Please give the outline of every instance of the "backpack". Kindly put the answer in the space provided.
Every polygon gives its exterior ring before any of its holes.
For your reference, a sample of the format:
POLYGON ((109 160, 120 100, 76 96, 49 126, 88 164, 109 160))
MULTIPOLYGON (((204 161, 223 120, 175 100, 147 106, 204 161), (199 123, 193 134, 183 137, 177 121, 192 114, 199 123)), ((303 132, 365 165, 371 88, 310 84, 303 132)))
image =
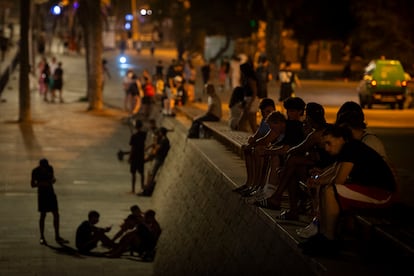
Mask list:
POLYGON ((155 90, 153 85, 151 84, 146 84, 144 90, 144 95, 147 97, 154 97, 155 95, 155 90))

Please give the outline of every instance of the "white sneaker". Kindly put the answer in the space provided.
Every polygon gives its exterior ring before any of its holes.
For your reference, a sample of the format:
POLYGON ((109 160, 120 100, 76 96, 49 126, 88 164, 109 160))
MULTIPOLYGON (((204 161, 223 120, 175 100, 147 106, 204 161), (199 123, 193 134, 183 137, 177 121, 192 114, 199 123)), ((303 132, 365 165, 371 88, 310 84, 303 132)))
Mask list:
POLYGON ((297 235, 302 238, 309 238, 315 235, 319 232, 319 223, 318 219, 313 219, 311 223, 305 227, 304 228, 300 228, 296 230, 297 235))

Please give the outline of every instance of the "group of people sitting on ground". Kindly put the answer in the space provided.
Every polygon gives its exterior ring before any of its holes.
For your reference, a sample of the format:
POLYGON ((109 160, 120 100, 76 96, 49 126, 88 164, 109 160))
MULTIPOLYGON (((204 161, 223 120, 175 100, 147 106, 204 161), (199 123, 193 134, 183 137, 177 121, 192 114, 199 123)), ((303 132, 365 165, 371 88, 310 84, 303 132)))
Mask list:
POLYGON ((111 258, 117 258, 122 256, 125 252, 136 253, 145 261, 152 261, 155 255, 155 250, 157 242, 161 233, 161 228, 155 217, 156 213, 151 208, 143 213, 137 204, 130 207, 131 214, 126 217, 120 227, 119 231, 114 235, 112 239, 108 237, 106 233, 110 231, 112 227, 99 227, 95 225, 99 222, 100 215, 97 211, 93 210, 89 212, 88 219, 82 222, 78 227, 76 233, 76 247, 81 254, 90 255, 97 255, 92 251, 97 247, 99 242, 104 247, 110 249, 101 255, 111 258))
POLYGON ((281 220, 298 220, 303 213, 315 217, 308 226, 297 230, 298 237, 308 239, 299 244, 307 254, 330 254, 338 252, 340 248, 339 225, 343 214, 357 212, 363 209, 375 209, 389 207, 396 199, 397 183, 395 173, 387 157, 384 146, 377 136, 367 131, 364 114, 360 105, 351 101, 344 103, 338 111, 336 120, 332 125, 326 122, 324 109, 320 104, 313 102, 306 103, 298 97, 291 97, 283 101, 287 116, 275 110, 275 105, 272 99, 266 98, 261 100, 260 109, 263 118, 257 130, 248 140, 247 144, 243 146, 247 175, 245 184, 233 190, 239 193, 255 206, 275 210, 282 210, 283 193, 288 193, 289 208, 280 213, 277 218, 281 220))

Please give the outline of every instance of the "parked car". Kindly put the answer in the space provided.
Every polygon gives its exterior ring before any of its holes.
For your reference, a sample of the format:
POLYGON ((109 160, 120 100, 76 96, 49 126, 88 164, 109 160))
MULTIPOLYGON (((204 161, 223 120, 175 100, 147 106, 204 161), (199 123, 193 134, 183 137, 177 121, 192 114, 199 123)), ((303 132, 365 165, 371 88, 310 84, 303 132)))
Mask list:
POLYGON ((372 60, 365 69, 364 75, 357 87, 360 103, 363 108, 371 109, 373 104, 387 104, 394 110, 397 104, 399 109, 403 109, 407 94, 407 82, 409 78, 405 72, 399 60, 394 60, 378 59, 376 60, 372 60))

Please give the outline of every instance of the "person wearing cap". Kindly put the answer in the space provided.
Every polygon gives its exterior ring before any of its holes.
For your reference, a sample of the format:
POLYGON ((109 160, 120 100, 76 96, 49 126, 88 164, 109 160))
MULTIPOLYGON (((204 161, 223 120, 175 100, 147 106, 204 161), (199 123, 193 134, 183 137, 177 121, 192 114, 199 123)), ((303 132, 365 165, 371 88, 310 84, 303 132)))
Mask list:
POLYGON ((31 179, 31 188, 37 188, 38 200, 38 210, 40 213, 39 225, 40 233, 40 245, 47 245, 47 243, 44 234, 45 222, 46 214, 51 211, 53 215, 53 223, 55 234, 55 241, 60 244, 69 242, 60 236, 59 227, 59 222, 60 218, 58 210, 58 204, 56 195, 54 191, 53 185, 56 181, 53 167, 49 164, 48 160, 44 158, 39 161, 39 165, 32 170, 31 179))

